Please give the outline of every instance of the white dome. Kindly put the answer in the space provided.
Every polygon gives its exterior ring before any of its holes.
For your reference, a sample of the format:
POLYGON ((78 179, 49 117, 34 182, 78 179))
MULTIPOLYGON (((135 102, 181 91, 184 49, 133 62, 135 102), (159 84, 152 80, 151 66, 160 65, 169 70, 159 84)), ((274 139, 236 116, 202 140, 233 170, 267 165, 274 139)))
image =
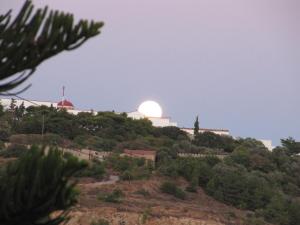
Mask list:
POLYGON ((162 117, 162 109, 160 105, 157 102, 153 101, 145 101, 139 106, 138 111, 146 117, 158 117, 158 118, 162 117))

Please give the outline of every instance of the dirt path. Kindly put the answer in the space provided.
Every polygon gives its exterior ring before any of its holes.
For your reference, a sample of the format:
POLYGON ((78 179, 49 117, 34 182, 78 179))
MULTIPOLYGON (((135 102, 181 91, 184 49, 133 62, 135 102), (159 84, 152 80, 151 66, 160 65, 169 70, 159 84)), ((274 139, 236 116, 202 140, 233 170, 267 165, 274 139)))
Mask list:
MULTIPOLYGON (((95 188, 105 185, 111 185, 115 184, 120 180, 119 176, 115 175, 110 175, 108 180, 97 182, 90 183, 88 184, 89 188, 95 188)), ((84 186, 87 184, 79 184, 79 186, 84 186)))

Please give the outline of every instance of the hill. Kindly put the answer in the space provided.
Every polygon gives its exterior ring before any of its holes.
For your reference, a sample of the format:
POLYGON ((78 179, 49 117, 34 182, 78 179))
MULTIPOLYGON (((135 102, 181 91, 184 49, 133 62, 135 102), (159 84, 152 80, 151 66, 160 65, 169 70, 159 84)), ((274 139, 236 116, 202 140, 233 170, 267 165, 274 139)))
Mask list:
MULTIPOLYGON (((151 225, 172 224, 177 225, 181 224, 202 225, 229 225, 250 224, 247 215, 249 212, 237 209, 219 202, 210 197, 200 188, 197 189, 197 193, 188 193, 185 200, 181 200, 169 195, 162 193, 159 188, 161 183, 168 178, 158 176, 154 176, 148 180, 132 181, 121 181, 114 184, 104 185, 100 183, 95 183, 91 180, 82 179, 79 185, 81 192, 78 205, 71 211, 71 219, 66 225, 89 225, 94 221, 101 219, 106 219, 111 225, 128 224, 132 225, 139 224, 147 224, 151 225), (99 195, 110 192, 117 188, 123 191, 124 196, 119 203, 112 203, 99 200, 99 195)), ((175 183, 184 189, 189 183, 182 179, 177 179, 175 183)))

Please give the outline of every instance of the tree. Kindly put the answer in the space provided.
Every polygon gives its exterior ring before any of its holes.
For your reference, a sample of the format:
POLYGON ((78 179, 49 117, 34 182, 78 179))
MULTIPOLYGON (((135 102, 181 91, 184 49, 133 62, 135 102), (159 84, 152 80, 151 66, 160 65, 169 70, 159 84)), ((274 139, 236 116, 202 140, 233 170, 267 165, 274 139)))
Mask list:
POLYGON ((0 117, 4 115, 4 108, 2 104, 1 103, 1 99, 0 102, 0 117))
POLYGON ((74 188, 76 183, 69 179, 77 172, 86 167, 86 163, 77 159, 76 157, 70 156, 64 158, 62 154, 59 150, 54 150, 50 149, 46 155, 43 150, 33 146, 31 149, 18 160, 8 165, 0 177, 0 224, 5 225, 55 225, 59 224, 66 219, 68 212, 68 208, 76 203, 76 197, 78 193, 74 188), (62 209, 62 213, 54 217, 48 216, 53 213, 62 209))
POLYGON ((21 120, 25 113, 26 109, 24 105, 24 102, 22 102, 21 105, 16 108, 16 116, 17 120, 21 120))
POLYGON ((52 57, 65 50, 69 51, 75 49, 80 46, 89 39, 99 34, 104 24, 101 22, 89 22, 86 20, 81 20, 74 26, 74 19, 72 14, 52 10, 48 13, 48 8, 38 9, 32 14, 34 6, 30 0, 26 0, 21 10, 15 19, 11 23, 11 10, 4 15, 0 15, 0 81, 7 81, 0 85, 0 93, 4 94, 21 84, 31 76, 35 71, 38 65, 47 59, 52 57), (19 73, 22 74, 9 81, 6 80, 19 73))
POLYGON ((16 100, 15 99, 11 99, 10 106, 9 107, 9 111, 13 113, 15 110, 17 106, 16 105, 16 100))
POLYGON ((194 134, 195 136, 199 134, 199 119, 197 115, 194 125, 194 134))
POLYGON ((286 139, 281 139, 282 146, 286 149, 287 154, 290 155, 299 154, 300 152, 300 142, 296 142, 292 137, 290 137, 286 139))

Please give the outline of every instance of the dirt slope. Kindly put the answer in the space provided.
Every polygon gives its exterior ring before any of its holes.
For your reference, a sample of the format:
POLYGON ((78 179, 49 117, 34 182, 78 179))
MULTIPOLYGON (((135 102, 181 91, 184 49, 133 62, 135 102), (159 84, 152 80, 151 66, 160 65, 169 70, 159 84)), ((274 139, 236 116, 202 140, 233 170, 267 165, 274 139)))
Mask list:
MULTIPOLYGON (((246 212, 239 210, 216 201, 205 194, 201 188, 198 189, 198 193, 188 193, 186 200, 179 200, 173 197, 160 192, 159 187, 163 179, 159 177, 154 177, 146 181, 136 181, 130 182, 126 181, 122 181, 115 184, 101 185, 97 185, 91 180, 87 180, 81 181, 79 185, 81 192, 79 203, 71 212, 71 219, 66 225, 90 225, 92 221, 95 221, 101 218, 108 220, 113 225, 137 225, 141 224, 154 225, 183 225, 187 224, 194 225, 236 225, 243 224, 243 219, 246 215, 246 212), (110 192, 115 188, 119 188, 125 193, 125 197, 121 203, 107 203, 97 199, 97 194, 105 192, 110 192), (135 193, 143 188, 149 192, 149 196, 145 196, 135 193)), ((178 180, 178 184, 183 188, 188 184, 183 180, 178 180)))

